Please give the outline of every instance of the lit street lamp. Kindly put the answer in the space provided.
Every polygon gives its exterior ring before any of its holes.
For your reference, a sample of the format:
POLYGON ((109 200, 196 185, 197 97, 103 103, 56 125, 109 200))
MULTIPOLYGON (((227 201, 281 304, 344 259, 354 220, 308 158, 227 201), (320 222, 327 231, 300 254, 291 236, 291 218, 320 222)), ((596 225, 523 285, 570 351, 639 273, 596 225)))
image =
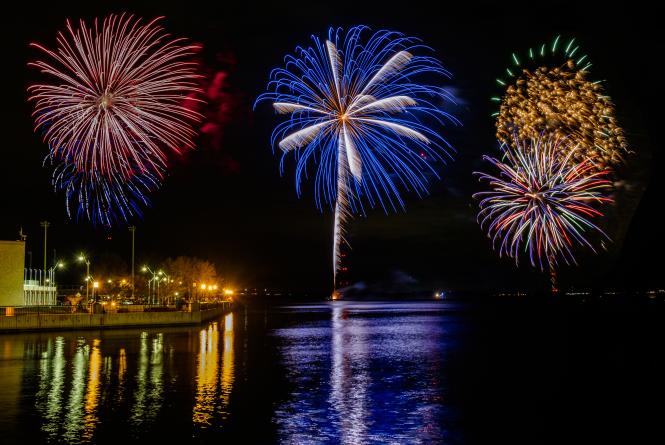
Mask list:
POLYGON ((100 284, 98 281, 94 281, 93 284, 93 303, 96 302, 96 290, 99 288, 100 284))
MULTIPOLYGON (((55 277, 55 273, 56 269, 60 269, 64 268, 64 263, 60 261, 59 261, 55 264, 50 268, 49 267, 49 272, 51 272, 51 278, 53 282, 50 284, 54 286, 56 282, 55 277)), ((49 281, 49 279, 46 279, 47 284, 49 281)))
MULTIPOLYGON (((167 285, 167 292, 168 290, 168 284, 173 282, 174 281, 167 273, 160 270, 158 273, 162 276, 161 281, 164 281, 167 285)), ((166 300, 166 304, 168 304, 168 302, 170 298, 171 297, 167 295, 166 300)), ((158 279, 158 284, 159 284, 159 280, 158 279)), ((158 290, 159 288, 159 286, 158 285, 158 290)))
POLYGON ((152 286, 153 290, 152 295, 156 295, 157 300, 159 297, 159 277, 164 273, 161 271, 155 272, 151 270, 148 266, 143 266, 142 269, 143 272, 148 272, 152 275, 152 279, 148 280, 148 296, 151 303, 155 303, 155 299, 151 297, 150 286, 150 282, 156 282, 152 286), (156 289, 156 293, 155 292, 156 289))
POLYGON ((156 299, 156 303, 158 303, 160 302, 159 291, 159 287, 161 279, 160 278, 163 274, 164 276, 164 272, 160 270, 160 271, 157 272, 158 277, 157 278, 157 286, 156 299))
POLYGON ((135 236, 136 226, 131 226, 128 228, 132 235, 132 245, 131 268, 131 294, 132 300, 134 300, 135 280, 135 264, 134 260, 135 256, 135 236))
POLYGON ((40 221, 40 226, 44 228, 44 273, 46 273, 47 269, 47 231, 50 224, 48 221, 42 221, 41 223, 40 221))
POLYGON ((91 264, 90 260, 81 253, 78 258, 78 261, 86 264, 86 280, 85 278, 86 284, 86 305, 88 304, 89 292, 90 270, 90 264, 91 264))

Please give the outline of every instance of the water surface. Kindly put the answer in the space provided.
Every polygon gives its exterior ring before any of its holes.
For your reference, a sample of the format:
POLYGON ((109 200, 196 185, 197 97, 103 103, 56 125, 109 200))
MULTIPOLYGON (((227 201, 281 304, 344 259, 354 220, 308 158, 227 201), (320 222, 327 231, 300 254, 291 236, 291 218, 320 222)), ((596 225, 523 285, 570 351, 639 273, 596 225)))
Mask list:
POLYGON ((552 305, 507 304, 473 305, 443 302, 332 302, 296 305, 257 305, 239 309, 205 325, 194 327, 35 333, 0 335, 0 435, 2 443, 153 443, 158 442, 327 444, 596 443, 619 438, 625 443, 655 443, 664 409, 648 407, 665 399, 664 325, 662 308, 600 310, 552 305))

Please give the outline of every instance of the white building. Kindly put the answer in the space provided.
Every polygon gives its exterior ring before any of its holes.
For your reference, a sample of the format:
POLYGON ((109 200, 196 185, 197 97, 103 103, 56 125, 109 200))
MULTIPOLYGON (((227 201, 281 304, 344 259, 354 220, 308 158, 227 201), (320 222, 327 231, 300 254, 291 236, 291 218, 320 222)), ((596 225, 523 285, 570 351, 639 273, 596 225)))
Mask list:
POLYGON ((53 270, 50 270, 45 273, 39 269, 24 269, 24 276, 23 295, 24 293, 23 305, 29 306, 36 305, 56 305, 56 297, 57 287, 55 286, 53 270))

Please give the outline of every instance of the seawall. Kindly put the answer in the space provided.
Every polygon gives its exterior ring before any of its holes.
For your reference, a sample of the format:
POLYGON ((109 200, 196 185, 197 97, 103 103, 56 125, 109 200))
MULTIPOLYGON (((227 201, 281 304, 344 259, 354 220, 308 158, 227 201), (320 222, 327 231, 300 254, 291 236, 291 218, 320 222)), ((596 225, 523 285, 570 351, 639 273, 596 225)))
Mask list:
POLYGON ((25 331, 105 329, 152 326, 164 326, 195 325, 220 316, 231 309, 231 303, 226 303, 217 307, 195 311, 145 312, 112 313, 96 314, 87 313, 79 314, 56 314, 40 313, 24 314, 13 316, 0 316, 0 333, 25 331))

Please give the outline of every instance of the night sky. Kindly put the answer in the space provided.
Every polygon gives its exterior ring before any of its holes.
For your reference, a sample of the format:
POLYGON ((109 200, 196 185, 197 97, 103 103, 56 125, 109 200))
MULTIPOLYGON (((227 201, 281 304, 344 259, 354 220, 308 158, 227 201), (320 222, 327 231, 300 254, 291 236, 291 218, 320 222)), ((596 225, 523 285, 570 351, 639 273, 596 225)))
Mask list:
MULTIPOLYGON (((624 169, 605 227, 615 242, 598 256, 579 254, 579 268, 561 268, 560 277, 563 285, 602 289, 662 287, 664 246, 660 208, 665 185, 658 168, 662 163, 662 92, 658 14, 633 3, 626 7, 584 7, 558 2, 544 2, 542 6, 472 4, 465 1, 436 10, 412 0, 398 8, 387 3, 352 2, 344 8, 338 1, 324 4, 281 2, 263 8, 252 2, 238 2, 241 6, 188 1, 175 6, 98 1, 84 6, 53 1, 45 8, 24 1, 24 10, 5 16, 1 30, 3 45, 3 154, 0 164, 0 239, 16 239, 20 226, 28 236, 27 250, 33 252, 33 267, 41 265, 43 240, 38 221, 50 220, 49 249, 57 249, 57 256, 71 263, 75 253, 84 249, 93 259, 93 265, 106 260, 129 264, 130 238, 126 227, 94 228, 87 222, 68 219, 63 195, 52 192, 50 169, 41 167, 48 148, 34 132, 26 87, 41 76, 26 64, 41 55, 27 45, 32 41, 54 48, 56 32, 64 28, 65 18, 90 20, 114 12, 130 11, 148 19, 164 14, 163 26, 173 34, 203 44, 202 69, 214 88, 206 113, 208 125, 197 140, 198 150, 170 160, 170 172, 163 188, 152 196, 153 205, 137 224, 137 256, 139 264, 179 255, 196 256, 214 261, 230 283, 261 287, 278 287, 327 294, 331 286, 331 211, 318 211, 311 193, 296 197, 290 161, 284 176, 279 175, 279 157, 271 152, 270 132, 279 119, 267 104, 252 111, 254 99, 265 89, 269 74, 296 45, 309 45, 312 33, 323 37, 329 26, 367 25, 375 29, 388 28, 422 38, 455 76, 449 85, 460 100, 455 112, 465 126, 443 130, 456 148, 455 161, 441 168, 442 179, 432 184, 429 198, 406 195, 407 213, 387 214, 378 208, 350 225, 350 281, 394 280, 396 276, 410 276, 421 287, 466 290, 532 289, 548 285, 548 277, 524 263, 518 270, 511 259, 500 259, 475 221, 477 204, 470 196, 481 188, 471 172, 483 168, 482 153, 497 153, 490 97, 498 92, 495 80, 509 63, 510 53, 551 40, 554 35, 574 36, 593 61, 590 79, 604 79, 634 154, 624 169)), ((64 276, 71 281, 79 280, 79 268, 73 265, 64 276)))

